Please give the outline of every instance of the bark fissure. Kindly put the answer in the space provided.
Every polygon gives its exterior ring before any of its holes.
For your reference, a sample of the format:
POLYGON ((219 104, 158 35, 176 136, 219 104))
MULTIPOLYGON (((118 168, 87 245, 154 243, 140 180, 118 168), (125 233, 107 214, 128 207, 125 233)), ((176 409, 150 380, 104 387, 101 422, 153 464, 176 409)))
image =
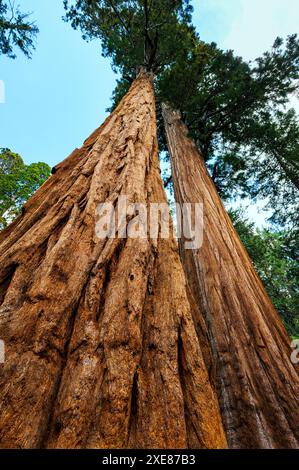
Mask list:
POLYGON ((13 278, 15 272, 17 268, 17 265, 13 265, 8 267, 5 277, 3 275, 3 278, 0 284, 0 308, 5 299, 6 294, 9 288, 11 282, 13 278))

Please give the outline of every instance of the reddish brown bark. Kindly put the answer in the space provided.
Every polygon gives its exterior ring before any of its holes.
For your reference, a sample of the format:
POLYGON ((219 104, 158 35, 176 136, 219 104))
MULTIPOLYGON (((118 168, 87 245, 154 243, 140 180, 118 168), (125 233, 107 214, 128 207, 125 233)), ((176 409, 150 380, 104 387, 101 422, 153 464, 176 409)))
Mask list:
POLYGON ((6 361, 1 366, 0 447, 39 448, 114 448, 139 447, 144 448, 225 447, 226 443, 217 402, 208 378, 186 295, 185 280, 175 239, 167 239, 100 239, 95 236, 96 208, 100 202, 109 201, 115 204, 119 195, 127 195, 130 202, 166 202, 161 179, 158 160, 154 95, 151 80, 145 75, 140 75, 116 110, 92 136, 64 162, 56 167, 56 172, 26 204, 24 214, 0 235, 0 338, 6 342, 6 361))
POLYGON ((262 448, 297 447, 299 438, 299 384, 298 373, 291 361, 291 342, 280 319, 264 289, 220 199, 202 158, 193 142, 188 136, 187 128, 181 121, 179 113, 175 112, 165 105, 163 111, 172 168, 175 197, 178 204, 203 202, 204 220, 204 235, 202 247, 197 250, 184 250, 184 239, 180 240, 180 254, 191 291, 204 315, 209 332, 214 360, 216 385, 225 429, 230 447, 241 448, 262 448))

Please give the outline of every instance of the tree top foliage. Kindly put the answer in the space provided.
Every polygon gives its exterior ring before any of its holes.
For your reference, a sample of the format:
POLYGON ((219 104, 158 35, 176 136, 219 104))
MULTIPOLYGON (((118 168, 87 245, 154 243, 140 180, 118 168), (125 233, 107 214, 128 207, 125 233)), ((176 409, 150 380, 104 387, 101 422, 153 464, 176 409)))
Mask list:
POLYGON ((149 70, 157 72, 174 62, 183 43, 188 42, 195 35, 195 31, 191 24, 193 7, 189 4, 191 0, 63 0, 66 11, 65 21, 70 21, 74 29, 80 28, 85 40, 101 39, 102 45, 103 56, 111 58, 113 69, 120 72, 126 76, 135 77, 136 70, 142 66, 149 70))
POLYGON ((39 31, 34 22, 29 21, 30 13, 25 13, 21 12, 19 6, 12 0, 0 0, 0 55, 6 55, 12 59, 16 58, 15 48, 19 48, 29 59, 32 52, 35 48, 34 40, 39 31))
POLYGON ((220 193, 225 198, 230 198, 234 195, 257 197, 270 197, 269 208, 274 209, 273 222, 298 224, 299 150, 299 125, 297 113, 289 107, 289 98, 298 93, 299 83, 299 43, 297 35, 290 35, 285 42, 280 38, 276 39, 271 50, 249 64, 231 51, 223 51, 214 44, 197 43, 193 49, 178 57, 177 62, 157 78, 159 99, 168 101, 176 108, 180 109, 191 135, 195 140, 205 159, 220 193))
POLYGON ((113 69, 122 75, 113 94, 113 108, 126 92, 139 67, 144 66, 155 72, 155 79, 158 107, 160 150, 167 150, 163 132, 163 123, 159 113, 159 104, 165 101, 181 111, 183 119, 203 156, 221 196, 230 199, 235 196, 269 197, 269 208, 274 210, 272 221, 291 225, 298 224, 298 215, 299 147, 299 123, 295 111, 289 108, 289 98, 299 91, 299 41, 296 35, 290 35, 285 41, 281 38, 276 39, 271 49, 252 62, 247 62, 230 51, 223 51, 214 44, 205 44, 200 38, 192 24, 192 6, 187 0, 65 0, 66 18, 75 29, 81 29, 85 40, 101 39, 103 55, 111 58, 113 69))

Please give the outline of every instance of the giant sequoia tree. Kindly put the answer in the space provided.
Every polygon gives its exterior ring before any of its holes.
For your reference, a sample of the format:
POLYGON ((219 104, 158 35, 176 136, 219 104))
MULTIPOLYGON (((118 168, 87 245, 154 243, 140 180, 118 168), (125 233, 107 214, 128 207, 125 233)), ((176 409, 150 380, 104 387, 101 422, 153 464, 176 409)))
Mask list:
MULTIPOLYGON (((155 237, 132 238, 116 237, 99 239, 95 232, 98 205, 107 201, 116 206, 120 196, 127 196, 130 203, 162 203, 166 201, 159 173, 154 85, 159 97, 173 102, 177 75, 199 55, 204 66, 207 62, 222 74, 220 64, 225 55, 201 43, 192 25, 189 0, 65 0, 66 18, 88 40, 100 38, 104 55, 111 57, 113 68, 121 72, 122 77, 115 92, 115 99, 124 96, 110 117, 85 143, 53 171, 53 175, 29 201, 19 218, 0 235, 0 337, 6 341, 7 356, 0 384, 3 391, 0 419, 0 441, 2 446, 41 447, 225 447, 226 441, 222 427, 222 420, 230 447, 295 447, 298 443, 298 419, 297 412, 298 374, 290 360, 290 341, 250 262, 232 226, 195 146, 186 136, 186 130, 170 111, 164 110, 169 149, 172 156, 174 183, 178 202, 204 202, 205 227, 203 248, 181 252, 187 283, 173 236, 163 239, 161 225, 155 237), (162 87, 173 91, 168 98, 162 87), (135 80, 140 65, 145 68, 135 80), (220 66, 215 68, 215 56, 220 66), (220 402, 220 414, 215 390, 220 402)), ((265 109, 271 85, 255 86, 246 65, 229 57, 230 73, 243 71, 252 87, 242 107, 251 112, 249 96, 255 91, 253 109, 265 109)), ((273 95, 278 99, 290 92, 291 86, 284 76, 278 78, 273 95)), ((221 88, 217 95, 217 112, 224 107, 219 101, 224 92, 221 88)), ((199 83, 193 84, 194 74, 189 89, 200 91, 199 83)), ((200 112, 194 105, 194 118, 197 126, 200 112)), ((243 108, 239 121, 239 127, 247 115, 243 108)), ((182 107, 186 96, 191 100, 190 93, 181 93, 182 107)), ((255 129, 244 127, 244 137, 255 129)), ((294 57, 288 70, 292 79, 294 57)))
MULTIPOLYGON (((272 179, 273 192, 277 194, 284 185, 296 186, 297 171, 296 154, 297 145, 296 120, 292 112, 283 113, 282 108, 297 87, 299 57, 297 36, 290 36, 284 51, 280 39, 276 40, 272 52, 264 54, 253 66, 233 56, 232 52, 224 53, 213 45, 206 45, 200 41, 190 22, 188 2, 172 2, 176 10, 164 9, 170 2, 156 1, 149 4, 145 1, 93 2, 77 1, 74 8, 69 8, 67 16, 75 28, 80 27, 88 39, 97 37, 102 40, 105 54, 112 57, 114 67, 121 71, 124 78, 120 81, 115 94, 115 100, 125 92, 131 75, 139 61, 156 72, 159 100, 166 99, 181 108, 199 147, 207 161, 214 160, 213 176, 221 193, 230 179, 228 169, 232 167, 236 176, 232 181, 248 190, 253 174, 258 174, 258 185, 262 184, 271 166, 281 172, 282 177, 272 179), (165 40, 170 32, 169 25, 180 33, 175 54, 169 54, 165 63, 165 40), (264 154, 263 163, 251 165, 251 175, 246 174, 246 156, 249 148, 252 154, 259 152, 264 154), (155 46, 148 62, 149 54, 142 55, 140 45, 148 34, 155 38, 155 46), (107 14, 112 22, 122 30, 120 35, 107 29, 107 14), (161 22, 157 21, 161 10, 166 13, 161 22), (223 155, 216 150, 222 146, 226 150, 223 155), (126 41, 126 49, 118 47, 126 41)), ((201 308, 208 326, 216 371, 216 385, 221 404, 224 422, 230 445, 236 447, 256 446, 263 447, 296 446, 298 437, 298 429, 292 411, 298 385, 298 376, 290 360, 290 341, 281 323, 232 227, 213 186, 204 170, 203 163, 198 154, 186 151, 190 146, 179 126, 169 127, 166 119, 169 149, 176 164, 174 173, 177 202, 198 202, 204 200, 206 217, 204 245, 198 252, 181 250, 192 297, 201 308), (252 351, 248 353, 246 345, 253 333, 254 337, 252 351), (223 235, 217 235, 214 226, 222 229, 223 235), (236 323, 236 331, 230 328, 230 323, 236 323), (270 396, 266 403, 262 395, 270 396), (258 369, 253 379, 251 372, 258 369), (239 292, 241 279, 243 292, 239 292)), ((194 319, 202 324, 195 314, 194 319)), ((231 191, 231 183, 226 190, 231 191)))
POLYGON ((6 358, 1 375, 0 442, 1 447, 112 447, 159 447, 226 447, 217 401, 209 380, 195 330, 176 244, 173 238, 162 239, 159 230, 155 238, 98 238, 95 231, 98 205, 106 201, 116 205, 120 195, 128 196, 128 203, 164 203, 166 199, 159 172, 154 97, 151 80, 142 73, 116 110, 84 144, 55 169, 55 173, 26 204, 22 215, 0 235, 0 336, 6 343, 6 358))
POLYGON ((291 353, 290 340, 283 325, 254 269, 251 261, 239 238, 210 178, 202 157, 199 153, 193 141, 189 139, 187 129, 180 119, 179 113, 175 112, 168 106, 164 106, 164 118, 171 159, 176 201, 180 204, 202 202, 204 212, 204 237, 202 247, 197 250, 184 250, 184 240, 180 239, 180 252, 189 286, 204 316, 209 332, 214 360, 216 383, 224 425, 230 447, 256 448, 297 447, 299 443, 299 413, 298 398, 299 382, 298 369, 291 361, 291 353))

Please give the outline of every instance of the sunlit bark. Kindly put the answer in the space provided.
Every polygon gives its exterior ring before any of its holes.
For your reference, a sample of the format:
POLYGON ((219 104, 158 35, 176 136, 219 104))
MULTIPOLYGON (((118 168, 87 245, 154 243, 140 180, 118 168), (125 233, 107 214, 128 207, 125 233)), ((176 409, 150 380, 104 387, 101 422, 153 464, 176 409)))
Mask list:
POLYGON ((217 400, 210 384, 192 319, 192 313, 187 299, 184 273, 179 259, 178 248, 175 239, 97 238, 95 233, 96 209, 99 203, 108 202, 115 204, 120 195, 126 195, 129 201, 148 205, 152 202, 166 202, 158 161, 154 91, 150 77, 141 74, 114 112, 90 138, 55 170, 53 175, 27 203, 21 216, 0 235, 0 338, 6 342, 6 361, 1 367, 0 447, 39 448, 115 448, 138 447, 145 448, 226 447, 217 400))

